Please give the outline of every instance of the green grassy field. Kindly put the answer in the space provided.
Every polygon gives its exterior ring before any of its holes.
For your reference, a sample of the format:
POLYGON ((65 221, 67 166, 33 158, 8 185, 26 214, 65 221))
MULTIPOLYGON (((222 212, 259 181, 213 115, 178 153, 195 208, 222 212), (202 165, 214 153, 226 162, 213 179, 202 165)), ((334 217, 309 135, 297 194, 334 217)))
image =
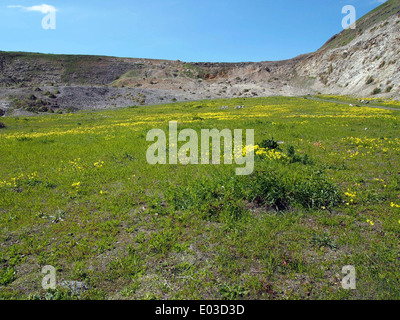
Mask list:
POLYGON ((7 127, 0 129, 0 298, 5 299, 398 299, 400 283, 400 191, 400 112, 396 111, 349 106, 300 98, 276 97, 192 102, 109 111, 1 119, 7 127), (250 176, 235 176, 236 165, 148 165, 145 152, 151 143, 146 141, 146 133, 153 128, 167 129, 170 120, 177 120, 179 129, 254 129, 256 149, 255 172, 250 176), (41 268, 52 264, 57 270, 57 281, 83 281, 90 289, 77 295, 61 287, 47 291, 41 288, 41 268), (356 268, 357 290, 344 290, 341 285, 342 269, 347 264, 356 268), (244 110, 232 108, 244 104, 244 110), (228 110, 220 110, 225 105, 231 106, 228 110))

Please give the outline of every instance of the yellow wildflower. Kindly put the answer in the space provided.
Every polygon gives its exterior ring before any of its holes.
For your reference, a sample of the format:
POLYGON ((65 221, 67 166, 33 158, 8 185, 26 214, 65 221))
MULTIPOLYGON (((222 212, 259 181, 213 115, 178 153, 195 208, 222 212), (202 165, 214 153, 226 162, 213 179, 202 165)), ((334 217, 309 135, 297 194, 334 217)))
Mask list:
POLYGON ((391 202, 391 207, 393 207, 400 208, 400 205, 394 204, 396 203, 391 202))

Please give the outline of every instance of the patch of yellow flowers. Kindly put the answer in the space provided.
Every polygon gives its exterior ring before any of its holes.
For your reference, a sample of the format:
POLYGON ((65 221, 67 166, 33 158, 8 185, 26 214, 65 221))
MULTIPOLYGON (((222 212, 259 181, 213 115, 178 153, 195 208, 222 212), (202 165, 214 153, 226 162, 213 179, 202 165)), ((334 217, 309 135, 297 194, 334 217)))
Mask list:
POLYGON ((84 169, 82 165, 80 165, 80 160, 82 159, 78 158, 76 159, 75 159, 71 161, 69 161, 69 164, 71 164, 73 168, 78 170, 82 170, 84 169))
POLYGON ((368 219, 367 222, 368 223, 372 226, 374 226, 374 222, 368 219))
POLYGON ((98 168, 102 168, 104 164, 104 161, 99 161, 95 163, 94 162, 94 167, 98 168))
POLYGON ((255 145, 254 148, 255 154, 263 157, 269 160, 283 160, 283 161, 288 159, 288 156, 285 154, 275 149, 272 149, 262 148, 258 145, 255 145))
POLYGON ((11 187, 16 188, 21 181, 25 179, 27 180, 31 180, 36 178, 38 174, 36 171, 31 174, 25 175, 22 173, 17 176, 18 177, 13 177, 8 180, 0 181, 0 186, 11 187))
POLYGON ((400 208, 400 205, 398 205, 393 202, 391 202, 391 206, 392 208, 395 207, 396 208, 400 208))
POLYGON ((351 192, 348 188, 347 192, 344 193, 346 196, 350 198, 349 202, 346 203, 346 205, 351 205, 349 204, 354 202, 354 200, 355 196, 356 198, 356 192, 351 192))
MULTIPOLYGON (((72 184, 71 187, 75 188, 75 192, 78 193, 79 193, 81 185, 81 182, 76 182, 72 184)), ((74 192, 68 192, 71 194, 74 192)))
POLYGON ((347 137, 342 139, 343 142, 348 143, 359 148, 362 148, 377 151, 381 151, 386 154, 389 150, 396 151, 400 151, 400 138, 389 139, 385 137, 384 139, 369 138, 363 137, 365 138, 353 137, 347 137))

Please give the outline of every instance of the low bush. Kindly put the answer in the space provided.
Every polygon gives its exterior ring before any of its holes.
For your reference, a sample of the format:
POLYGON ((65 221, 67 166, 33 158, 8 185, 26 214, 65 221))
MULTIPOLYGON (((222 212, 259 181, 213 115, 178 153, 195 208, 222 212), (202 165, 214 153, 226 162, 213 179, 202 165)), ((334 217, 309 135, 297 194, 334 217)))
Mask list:
POLYGON ((383 91, 379 88, 375 88, 372 92, 371 94, 374 95, 381 93, 383 91))
POLYGON ((366 85, 368 85, 374 82, 374 78, 371 76, 369 76, 366 80, 366 85))
POLYGON ((237 221, 246 216, 245 203, 251 203, 258 207, 263 207, 277 211, 285 211, 297 205, 307 209, 319 209, 323 207, 328 208, 338 205, 341 201, 341 196, 339 190, 325 176, 322 171, 316 171, 309 167, 300 174, 293 170, 282 170, 262 164, 252 175, 248 176, 223 175, 203 178, 173 189, 167 197, 175 210, 183 210, 192 209, 208 221, 219 221, 230 222, 237 221))
POLYGON ((297 153, 292 145, 289 145, 287 150, 287 154, 290 163, 296 163, 300 162, 306 165, 308 164, 312 164, 313 162, 311 158, 306 154, 302 156, 302 155, 295 154, 297 153))
POLYGON ((336 186, 333 185, 322 173, 317 171, 311 177, 307 177, 300 180, 292 186, 291 192, 295 201, 305 208, 312 209, 317 209, 323 207, 329 208, 334 206, 341 202, 341 198, 340 193, 336 186))
POLYGON ((268 149, 271 150, 279 149, 279 145, 277 141, 273 140, 275 139, 273 138, 265 140, 264 140, 258 145, 262 148, 268 149))
POLYGON ((46 96, 52 99, 55 99, 56 97, 52 92, 48 91, 47 91, 43 94, 46 96))
POLYGON ((15 272, 14 268, 9 268, 3 267, 0 271, 0 284, 1 286, 5 286, 14 281, 16 277, 15 278, 16 270, 15 272))

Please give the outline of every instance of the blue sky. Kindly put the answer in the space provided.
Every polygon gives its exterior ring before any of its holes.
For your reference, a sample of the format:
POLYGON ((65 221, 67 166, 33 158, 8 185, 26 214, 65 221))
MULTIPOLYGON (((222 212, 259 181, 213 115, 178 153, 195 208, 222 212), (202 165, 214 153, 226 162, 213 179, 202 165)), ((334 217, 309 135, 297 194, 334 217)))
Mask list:
POLYGON ((140 58, 169 59, 173 60, 223 62, 276 60, 287 59, 303 53, 314 51, 320 47, 332 36, 341 31, 342 7, 349 4, 357 9, 357 19, 382 3, 382 0, 203 0, 116 0, 110 1, 96 0, 0 0, 0 51, 23 51, 49 53, 90 54, 140 58), (52 5, 56 10, 56 30, 46 30, 42 28, 42 19, 46 14, 40 12, 38 6, 43 4, 52 5))

